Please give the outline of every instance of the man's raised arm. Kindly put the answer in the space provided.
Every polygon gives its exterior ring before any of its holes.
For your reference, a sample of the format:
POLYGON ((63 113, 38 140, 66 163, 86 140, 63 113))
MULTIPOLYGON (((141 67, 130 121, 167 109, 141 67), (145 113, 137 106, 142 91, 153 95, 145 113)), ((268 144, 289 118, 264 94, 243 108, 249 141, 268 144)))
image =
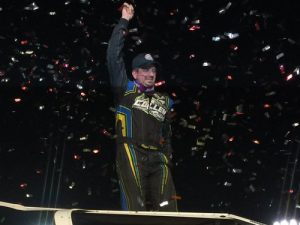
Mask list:
POLYGON ((127 29, 129 21, 133 18, 134 12, 133 6, 125 2, 122 7, 122 16, 118 23, 115 27, 110 38, 107 50, 107 62, 110 79, 110 81, 112 88, 115 93, 119 93, 126 88, 127 81, 127 77, 125 65, 123 57, 123 50, 126 34, 127 36, 127 29))

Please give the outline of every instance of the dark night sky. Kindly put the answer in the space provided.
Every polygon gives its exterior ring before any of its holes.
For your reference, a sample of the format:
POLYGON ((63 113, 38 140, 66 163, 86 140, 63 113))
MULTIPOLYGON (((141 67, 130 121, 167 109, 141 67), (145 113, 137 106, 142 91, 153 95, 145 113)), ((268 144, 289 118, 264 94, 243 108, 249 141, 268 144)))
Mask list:
MULTIPOLYGON (((299 193, 299 166, 295 163, 298 157, 300 102, 299 94, 300 44, 299 28, 300 23, 299 4, 295 1, 266 1, 250 0, 236 1, 214 0, 136 0, 136 16, 130 25, 130 32, 124 50, 129 72, 132 57, 138 52, 150 51, 161 64, 158 81, 166 82, 157 88, 167 92, 175 100, 173 128, 174 163, 173 172, 178 194, 180 211, 207 212, 221 212, 230 213, 267 223, 283 216, 288 206, 288 216, 292 218, 298 209, 299 193)), ((32 206, 45 206, 71 208, 119 209, 118 201, 119 193, 114 166, 114 111, 105 59, 107 43, 113 28, 121 15, 117 8, 124 2, 116 0, 76 0, 32 1, 0 0, 0 200, 32 206)), ((0 209, 0 225, 12 224, 12 218, 6 210, 0 209)))

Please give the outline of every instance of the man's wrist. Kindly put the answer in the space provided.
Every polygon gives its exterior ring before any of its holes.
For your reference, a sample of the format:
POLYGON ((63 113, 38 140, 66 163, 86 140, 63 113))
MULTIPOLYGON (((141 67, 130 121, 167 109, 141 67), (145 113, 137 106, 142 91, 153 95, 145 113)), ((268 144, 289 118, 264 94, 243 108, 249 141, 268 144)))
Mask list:
POLYGON ((129 23, 130 19, 130 18, 125 16, 123 16, 120 18, 127 20, 129 23))

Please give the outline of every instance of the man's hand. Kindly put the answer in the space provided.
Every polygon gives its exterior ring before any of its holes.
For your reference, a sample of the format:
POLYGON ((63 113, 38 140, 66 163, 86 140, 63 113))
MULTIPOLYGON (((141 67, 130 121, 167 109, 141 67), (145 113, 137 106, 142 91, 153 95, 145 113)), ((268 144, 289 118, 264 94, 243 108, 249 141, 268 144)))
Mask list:
POLYGON ((122 7, 122 18, 123 18, 129 21, 130 20, 133 18, 134 14, 134 10, 133 5, 129 4, 125 2, 122 7))

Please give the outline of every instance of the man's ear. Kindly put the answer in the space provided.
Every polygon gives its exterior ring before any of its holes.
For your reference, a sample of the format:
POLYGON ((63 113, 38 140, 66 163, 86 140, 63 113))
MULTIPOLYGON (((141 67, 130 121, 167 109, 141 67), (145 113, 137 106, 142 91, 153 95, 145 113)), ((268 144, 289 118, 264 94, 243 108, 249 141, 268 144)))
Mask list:
POLYGON ((135 80, 137 77, 137 70, 135 69, 133 70, 132 71, 132 75, 135 80))

